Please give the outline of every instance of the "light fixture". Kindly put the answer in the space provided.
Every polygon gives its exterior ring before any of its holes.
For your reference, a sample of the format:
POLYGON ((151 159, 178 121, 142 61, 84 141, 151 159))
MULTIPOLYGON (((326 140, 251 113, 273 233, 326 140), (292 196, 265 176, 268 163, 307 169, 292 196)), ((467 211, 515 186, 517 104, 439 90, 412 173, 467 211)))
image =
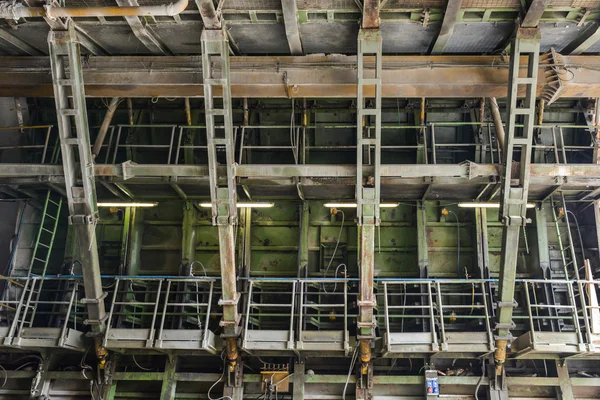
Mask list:
MULTIPOLYGON (((357 203, 326 203, 325 202, 324 207, 333 208, 357 208, 357 203)), ((380 203, 379 207, 384 208, 391 208, 398 207, 400 203, 380 203)))
MULTIPOLYGON (((458 203, 458 207, 465 208, 500 208, 500 203, 496 202, 460 202, 462 203, 458 203)), ((535 208, 535 204, 533 203, 527 203, 527 208, 535 208)))
POLYGON ((97 205, 99 207, 146 207, 144 208, 154 207, 158 205, 158 202, 98 202, 97 205))
MULTIPOLYGON (((274 203, 270 202, 238 202, 237 205, 238 208, 270 208, 274 206, 274 203)), ((210 208, 212 207, 212 203, 200 203, 200 206, 204 208, 210 208)))

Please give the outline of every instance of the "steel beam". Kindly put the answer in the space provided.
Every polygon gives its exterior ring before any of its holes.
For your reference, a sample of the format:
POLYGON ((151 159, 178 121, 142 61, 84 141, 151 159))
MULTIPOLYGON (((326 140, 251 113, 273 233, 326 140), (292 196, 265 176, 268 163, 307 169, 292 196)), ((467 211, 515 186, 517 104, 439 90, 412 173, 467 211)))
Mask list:
MULTIPOLYGON (((131 28, 133 33, 147 49, 154 53, 166 55, 172 55, 171 52, 156 33, 147 24, 145 19, 135 16, 124 17, 131 28)), ((137 0, 116 0, 117 4, 122 7, 135 7, 139 6, 137 0)))
POLYGON ((186 201, 184 205, 182 231, 182 252, 181 256, 182 258, 181 263, 185 268, 189 268, 196 258, 196 230, 194 224, 197 219, 197 212, 192 201, 186 201))
POLYGON ((550 0, 532 0, 526 14, 523 19, 521 23, 521 28, 535 28, 538 26, 544 12, 550 0))
MULTIPOLYGON (((500 56, 387 56, 382 58, 382 97, 445 97, 450 98, 507 97, 508 65, 500 56)), ((357 98, 356 56, 325 55, 311 55, 294 57, 231 57, 230 64, 232 97, 289 98, 281 74, 287 72, 289 85, 295 87, 289 94, 295 98, 357 98)), ((87 58, 83 76, 86 83, 86 97, 154 97, 159 96, 190 97, 203 97, 204 93, 200 62, 197 57, 177 56, 91 57, 87 58)), ((52 96, 52 84, 49 74, 49 60, 44 57, 1 57, 0 62, 0 96, 26 96, 31 97, 52 96)), ((563 56, 564 61, 573 73, 561 94, 563 98, 600 97, 600 56, 563 56)), ((546 83, 543 73, 538 75, 537 88, 540 94, 546 83)), ((368 97, 374 97, 374 87, 366 86, 364 94, 368 97)), ((216 87, 214 93, 218 98, 222 95, 221 88, 216 87)), ((374 58, 366 57, 365 63, 373 64, 374 58)), ((524 96, 524 86, 518 90, 520 96, 524 96)), ((525 74, 526 68, 521 66, 521 73, 525 74)))
POLYGON ((174 355, 168 355, 167 357, 161 390, 160 400, 176 400, 176 393, 177 381, 175 378, 178 362, 178 357, 174 355))
POLYGON ((462 0, 448 0, 440 31, 431 51, 431 54, 439 54, 443 53, 447 43, 452 35, 461 10, 462 0))
POLYGON ((557 399, 560 400, 575 400, 575 399, 567 365, 567 361, 566 360, 562 361, 556 361, 556 368, 559 382, 559 386, 557 392, 557 399))
POLYGON ((303 50, 301 37, 298 24, 297 11, 297 4, 296 0, 281 0, 282 8, 285 27, 287 39, 290 51, 292 55, 303 55, 303 50))
POLYGON ((362 12, 361 29, 379 29, 380 23, 380 0, 364 0, 363 5, 362 12))
POLYGON ((205 84, 204 88, 210 195, 212 203, 213 224, 218 227, 222 297, 218 302, 223 308, 223 316, 220 324, 223 328, 222 336, 226 341, 226 356, 229 373, 226 386, 240 387, 238 384, 229 384, 242 373, 238 360, 237 340, 240 332, 240 316, 238 312, 238 304, 240 296, 237 290, 235 247, 235 227, 238 218, 236 201, 237 197, 234 167, 234 146, 229 61, 229 47, 227 34, 224 29, 214 30, 204 29, 201 36, 202 50, 202 71, 205 84), (223 162, 226 169, 224 183, 219 182, 217 170, 219 152, 223 154, 223 162), (215 103, 215 90, 218 86, 222 91, 222 102, 220 106, 215 103), (214 61, 220 65, 220 75, 215 74, 214 61))
POLYGON ((600 24, 597 22, 592 22, 585 28, 583 32, 567 45, 562 51, 563 54, 570 55, 578 55, 583 53, 600 40, 600 24))
POLYGON ((382 35, 379 27, 379 17, 378 12, 379 0, 373 1, 367 0, 364 5, 363 14, 363 27, 358 34, 357 103, 356 192, 359 253, 360 286, 358 302, 359 312, 357 323, 361 364, 356 391, 356 399, 370 399, 373 374, 371 356, 372 343, 375 338, 376 324, 373 311, 376 303, 374 293, 374 272, 375 232, 380 223, 381 159, 382 53, 382 35), (374 87, 374 101, 372 107, 367 104, 366 87, 374 87), (364 179, 363 168, 365 154, 373 173, 364 179), (368 55, 374 55, 374 68, 368 68, 365 62, 368 55), (373 25, 376 21, 376 26, 368 26, 376 29, 365 29, 365 23, 373 25))
POLYGON ((100 265, 95 231, 98 215, 94 171, 91 148, 79 44, 74 26, 70 25, 67 31, 50 31, 48 39, 52 64, 51 73, 54 84, 54 92, 63 165, 69 212, 69 223, 74 227, 79 244, 79 260, 81 261, 88 315, 87 324, 92 325, 93 331, 100 333, 104 331, 105 312, 100 274, 100 265), (67 93, 68 86, 72 95, 72 102, 70 102, 67 93), (81 175, 81 184, 77 176, 81 175), (68 62, 68 75, 66 68, 68 62))
POLYGON ((74 27, 77 32, 79 43, 84 47, 92 54, 96 56, 109 56, 110 54, 94 39, 88 34, 82 26, 75 23, 76 22, 71 22, 74 26, 74 27))
POLYGON ((204 27, 206 29, 216 30, 221 29, 221 16, 217 12, 215 8, 212 0, 196 0, 197 6, 200 12, 204 27))
POLYGON ((0 27, 0 39, 3 40, 12 46, 18 49, 22 52, 29 55, 34 56, 43 56, 44 53, 27 42, 16 36, 12 34, 9 30, 0 27))
POLYGON ((505 148, 503 154, 502 191, 500 210, 500 216, 503 226, 501 263, 499 276, 496 348, 494 358, 496 363, 495 384, 491 388, 501 392, 505 390, 504 374, 504 365, 508 343, 512 340, 510 333, 513 310, 515 306, 514 295, 520 232, 528 222, 526 215, 530 177, 530 170, 535 112, 536 88, 534 84, 537 80, 540 43, 540 34, 538 29, 526 28, 519 28, 511 44, 511 66, 510 71, 506 121, 507 127, 505 148), (521 55, 527 55, 528 62, 525 77, 519 76, 521 55), (518 85, 525 86, 526 96, 521 107, 518 101, 518 85), (513 159, 514 151, 520 149, 520 161, 517 165, 513 159), (514 166, 519 171, 518 179, 512 179, 514 166), (517 128, 518 119, 523 116, 523 128, 517 128))
MULTIPOLYGON (((384 164, 379 168, 383 184, 395 184, 424 185, 423 178, 434 178, 433 183, 454 184, 485 184, 499 179, 501 166, 497 164, 462 165, 448 164, 439 165, 395 164, 384 164)), ((94 175, 103 179, 109 178, 111 182, 127 192, 131 200, 132 193, 124 187, 124 183, 143 183, 150 184, 165 183, 164 178, 176 178, 182 182, 196 183, 209 180, 209 167, 198 165, 125 164, 102 164, 94 166, 94 175)), ((336 178, 336 184, 352 185, 356 184, 356 167, 349 165, 318 164, 310 165, 249 164, 236 166, 234 175, 250 183, 270 180, 271 185, 276 182, 287 184, 297 176, 317 182, 327 183, 326 178, 336 178)), ((564 182, 563 187, 587 186, 587 189, 592 190, 600 185, 600 164, 531 164, 530 169, 530 183, 538 185, 555 187, 557 178, 564 182)), ((60 166, 44 164, 2 164, 0 170, 0 182, 5 185, 40 185, 39 178, 52 183, 64 183, 64 169, 60 166)), ((226 182, 227 167, 219 165, 216 169, 219 182, 226 182)), ((363 176, 373 175, 373 167, 363 166, 363 176)))

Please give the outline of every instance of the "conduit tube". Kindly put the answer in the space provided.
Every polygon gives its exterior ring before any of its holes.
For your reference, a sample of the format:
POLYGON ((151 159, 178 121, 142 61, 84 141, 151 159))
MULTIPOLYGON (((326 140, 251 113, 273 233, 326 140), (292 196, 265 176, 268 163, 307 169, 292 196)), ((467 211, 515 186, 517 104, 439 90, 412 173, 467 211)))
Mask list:
POLYGON ((117 108, 120 101, 120 97, 114 97, 111 101, 108 107, 103 121, 94 144, 92 152, 92 157, 95 159, 100 152, 105 138, 117 108))
POLYGON ((93 17, 114 17, 137 16, 173 16, 178 14, 185 10, 188 5, 188 0, 178 0, 177 2, 167 4, 151 6, 99 7, 56 7, 52 6, 36 7, 28 7, 23 4, 10 1, 0 1, 0 18, 17 20, 21 18, 42 17, 46 17, 50 19, 62 18, 93 17))
POLYGON ((504 146, 505 144, 505 132, 498 104, 495 97, 490 97, 489 99, 491 112, 494 123, 498 145, 502 152, 506 151, 505 150, 504 146))

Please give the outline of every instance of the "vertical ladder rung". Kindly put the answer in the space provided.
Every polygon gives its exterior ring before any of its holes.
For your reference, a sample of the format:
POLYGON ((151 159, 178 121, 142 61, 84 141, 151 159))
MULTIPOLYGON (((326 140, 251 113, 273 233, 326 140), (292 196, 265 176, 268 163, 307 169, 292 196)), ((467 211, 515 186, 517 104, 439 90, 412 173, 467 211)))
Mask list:
POLYGON ((73 116, 78 115, 78 110, 74 109, 61 109, 60 111, 59 109, 59 114, 63 116, 73 116))
POLYGON ((60 86, 72 86, 73 84, 73 80, 71 79, 61 79, 59 78, 54 80, 55 83, 60 86))

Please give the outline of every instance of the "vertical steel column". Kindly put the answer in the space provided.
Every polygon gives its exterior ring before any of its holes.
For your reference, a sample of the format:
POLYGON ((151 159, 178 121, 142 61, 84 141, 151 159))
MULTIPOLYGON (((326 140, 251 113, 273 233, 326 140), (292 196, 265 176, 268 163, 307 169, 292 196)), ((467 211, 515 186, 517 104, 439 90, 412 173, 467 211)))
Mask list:
POLYGON ((218 303, 223 307, 223 317, 220 324, 223 328, 222 337, 226 339, 227 358, 230 373, 235 373, 238 356, 237 339, 239 335, 239 325, 240 317, 238 311, 239 295, 236 284, 235 247, 235 227, 237 220, 236 190, 234 164, 234 149, 229 60, 229 45, 226 30, 205 30, 201 34, 203 77, 210 188, 212 206, 213 224, 218 226, 220 249, 222 296, 218 303), (217 169, 217 149, 225 155, 222 162, 227 168, 225 185, 220 185, 217 169), (221 89, 222 104, 218 108, 215 101, 217 86, 221 89), (215 62, 220 65, 220 78, 215 77, 215 62))
POLYGON ((567 362, 566 360, 557 360, 556 365, 557 373, 559 381, 559 387, 556 394, 558 400, 573 400, 575 399, 572 386, 570 380, 568 369, 567 362))
POLYGON ((293 400, 304 400, 305 392, 305 364, 303 360, 297 360, 294 366, 293 389, 293 400))
POLYGON ((165 371, 163 375, 163 379, 162 383, 160 399, 163 400, 176 400, 176 393, 177 381, 175 377, 178 361, 178 357, 174 355, 168 353, 165 367, 165 371))
POLYGON ((90 324, 95 332, 103 332, 106 316, 103 299, 105 295, 102 290, 100 275, 100 266, 95 232, 98 216, 95 182, 92 157, 79 44, 73 24, 69 24, 68 31, 50 31, 48 40, 57 116, 69 211, 69 224, 74 226, 79 245, 79 259, 82 264, 82 270, 86 298, 81 301, 87 304, 88 316, 85 323, 90 324), (72 105, 69 104, 68 88, 72 95, 72 105), (77 176, 81 174, 81 184, 77 176))
POLYGON ((309 230, 310 226, 309 217, 310 217, 309 210, 309 205, 307 202, 303 202, 300 206, 300 227, 299 232, 300 236, 299 240, 298 259, 298 266, 297 277, 301 278, 305 276, 306 268, 308 267, 309 247, 309 230))
POLYGON ((507 110, 507 133, 505 146, 502 177, 502 193, 500 215, 503 227, 501 266, 499 280, 499 296, 496 329, 496 349, 494 358, 496 363, 495 378, 494 382, 490 382, 490 390, 505 392, 504 367, 508 343, 512 340, 510 330, 513 325, 512 316, 515 305, 514 297, 519 239, 521 230, 529 222, 526 217, 529 182, 529 173, 532 151, 533 129, 535 122, 535 108, 540 42, 540 34, 538 28, 519 28, 512 41, 509 74, 507 110), (525 77, 520 76, 521 56, 529 56, 525 77), (521 108, 518 103, 518 86, 525 86, 525 98, 521 108), (516 149, 520 149, 520 163, 512 161, 516 149), (523 116, 523 128, 517 128, 517 116, 523 116), (513 167, 518 168, 519 172, 517 179, 512 176, 513 167))
POLYGON ((183 214, 182 237, 182 260, 181 262, 184 268, 189 273, 190 264, 193 263, 196 258, 196 230, 194 225, 197 215, 196 209, 191 201, 186 201, 184 204, 183 214))
MULTIPOLYGON (((428 275, 428 266, 429 262, 428 253, 427 226, 426 203, 425 201, 418 201, 417 206, 417 250, 419 273, 419 277, 422 279, 426 279, 428 275)), ((432 331, 436 330, 434 326, 429 326, 429 318, 422 318, 422 331, 426 332, 430 330, 432 331)), ((423 294, 420 298, 421 306, 429 305, 427 294, 423 294)), ((421 293, 425 293, 425 285, 421 285, 420 290, 421 293)), ((407 286, 403 286, 406 292, 407 286)))
POLYGON ((373 312, 375 304, 374 287, 374 269, 375 231, 380 222, 380 185, 381 139, 382 43, 382 36, 379 27, 375 29, 360 29, 358 37, 358 48, 357 59, 358 69, 357 92, 357 174, 356 191, 359 244, 360 293, 358 301, 359 310, 357 339, 359 340, 361 365, 359 382, 357 384, 357 398, 367 398, 372 384, 371 351, 372 342, 375 337, 375 322, 373 312), (365 151, 373 162, 373 176, 363 178, 363 155, 365 151), (367 108, 365 92, 368 88, 373 88, 374 103, 372 107, 367 108), (365 68, 365 62, 374 62, 374 69, 365 68), (366 124, 370 117, 372 123, 366 124), (371 152, 375 153, 371 159, 371 152), (374 123, 374 129, 370 127, 374 123))

